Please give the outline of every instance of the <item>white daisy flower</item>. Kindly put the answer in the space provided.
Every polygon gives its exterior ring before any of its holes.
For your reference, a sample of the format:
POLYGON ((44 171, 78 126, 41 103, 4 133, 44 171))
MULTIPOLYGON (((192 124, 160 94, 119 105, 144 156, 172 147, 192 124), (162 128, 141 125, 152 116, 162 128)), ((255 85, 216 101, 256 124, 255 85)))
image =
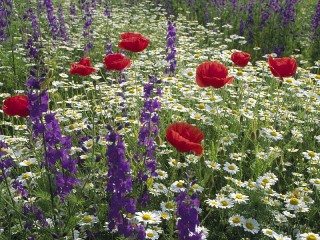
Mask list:
POLYGON ((159 214, 155 212, 147 212, 144 211, 140 212, 136 212, 136 216, 135 217, 138 221, 143 223, 144 225, 151 224, 157 224, 161 223, 161 219, 159 214))
POLYGON ((244 231, 250 232, 250 233, 254 234, 258 233, 260 229, 260 225, 259 224, 255 219, 251 218, 247 219, 244 219, 242 223, 242 224, 244 231))

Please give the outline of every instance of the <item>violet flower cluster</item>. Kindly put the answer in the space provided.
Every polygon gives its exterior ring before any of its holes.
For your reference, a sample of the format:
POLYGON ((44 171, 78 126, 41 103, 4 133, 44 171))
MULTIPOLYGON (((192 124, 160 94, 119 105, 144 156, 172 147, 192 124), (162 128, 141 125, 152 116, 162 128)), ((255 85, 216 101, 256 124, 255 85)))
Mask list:
POLYGON ((202 234, 198 229, 200 225, 199 214, 198 210, 200 205, 200 200, 199 202, 196 192, 190 197, 185 190, 180 192, 176 199, 177 204, 177 208, 176 215, 178 219, 177 223, 178 235, 178 240, 199 240, 203 239, 202 234))
POLYGON ((0 173, 1 171, 0 179, 0 183, 8 176, 11 174, 11 169, 14 167, 16 167, 16 165, 11 157, 8 153, 8 148, 5 142, 1 141, 0 142, 0 173))
POLYGON ((63 40, 67 41, 69 38, 67 34, 66 26, 65 22, 64 17, 62 6, 63 5, 59 4, 58 11, 58 19, 60 27, 59 28, 59 35, 63 40))
MULTIPOLYGON (((318 29, 319 31, 320 21, 320 0, 319 0, 314 14, 311 21, 311 26, 313 33, 315 33, 316 33, 318 29)), ((314 34, 312 34, 314 35, 316 34, 314 34)))
POLYGON ((166 51, 167 57, 166 55, 166 60, 169 64, 169 66, 170 67, 166 68, 165 73, 170 74, 168 75, 173 77, 177 62, 176 59, 176 49, 175 45, 176 39, 176 24, 171 22, 169 19, 168 23, 167 36, 166 35, 167 42, 166 51))
POLYGON ((52 0, 44 0, 44 3, 46 7, 48 23, 49 23, 49 28, 51 32, 52 36, 52 37, 55 41, 59 36, 59 28, 56 17, 54 11, 54 6, 52 0))
POLYGON ((281 18, 282 16, 281 22, 281 26, 285 27, 294 23, 295 21, 295 17, 296 13, 295 4, 296 4, 302 0, 285 0, 284 4, 281 10, 281 18))
POLYGON ((0 42, 7 40, 9 36, 8 33, 7 29, 9 26, 10 22, 9 18, 12 12, 12 1, 10 0, 2 0, 0 3, 0 42))
POLYGON ((92 33, 93 33, 93 29, 91 29, 92 21, 92 15, 89 1, 86 1, 83 6, 84 10, 84 14, 83 18, 85 22, 84 23, 83 30, 84 28, 83 36, 86 40, 87 38, 87 43, 84 49, 84 56, 93 46, 92 42, 93 38, 92 33))
POLYGON ((155 144, 155 140, 159 134, 160 122, 160 118, 157 112, 161 108, 161 104, 158 100, 157 94, 161 96, 161 89, 159 88, 156 89, 156 94, 154 94, 155 85, 160 83, 162 81, 153 76, 149 76, 149 83, 145 84, 144 89, 144 100, 145 98, 144 106, 141 112, 139 120, 141 124, 139 135, 138 148, 144 147, 144 152, 139 155, 139 161, 143 160, 145 164, 146 168, 145 174, 149 174, 149 176, 155 176, 157 172, 155 172, 157 165, 155 154, 156 148, 155 144))
POLYGON ((76 10, 76 5, 72 2, 70 2, 70 10, 69 11, 71 16, 76 16, 77 15, 76 10))
POLYGON ((132 190, 132 177, 130 173, 130 164, 129 160, 125 158, 125 146, 119 134, 113 130, 111 126, 107 126, 109 133, 105 139, 109 144, 106 152, 107 162, 106 164, 109 168, 107 176, 107 183, 106 192, 110 194, 108 218, 108 226, 111 231, 116 229, 119 234, 123 235, 127 238, 131 236, 136 232, 138 233, 138 239, 145 239, 145 232, 143 226, 133 226, 131 222, 126 217, 125 219, 124 214, 134 214, 136 211, 136 201, 132 198, 128 197, 132 190))

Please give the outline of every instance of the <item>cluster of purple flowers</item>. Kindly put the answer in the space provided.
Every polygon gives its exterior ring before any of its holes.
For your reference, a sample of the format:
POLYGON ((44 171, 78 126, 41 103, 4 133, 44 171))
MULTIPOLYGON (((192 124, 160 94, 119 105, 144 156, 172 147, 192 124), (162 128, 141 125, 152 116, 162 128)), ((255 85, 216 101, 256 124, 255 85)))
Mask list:
POLYGON ((84 49, 84 54, 90 50, 93 46, 92 42, 93 38, 92 33, 93 33, 93 29, 90 28, 92 24, 92 15, 89 1, 86 1, 83 6, 84 10, 84 14, 83 18, 85 22, 84 23, 83 30, 84 28, 83 37, 87 39, 87 43, 84 49))
POLYGON ((296 13, 295 4, 296 4, 302 0, 285 0, 285 1, 282 7, 281 11, 281 15, 282 19, 281 20, 281 26, 285 27, 294 23, 295 21, 295 17, 296 13))
POLYGON ((106 153, 107 161, 107 165, 109 168, 107 176, 107 183, 106 192, 110 194, 108 217, 108 226, 111 231, 117 229, 118 233, 127 237, 133 236, 134 233, 137 232, 137 239, 145 239, 145 232, 143 226, 133 226, 131 222, 122 215, 125 214, 135 214, 136 210, 136 201, 135 199, 128 197, 132 190, 132 177, 130 174, 130 162, 125 157, 125 146, 119 134, 113 130, 111 126, 107 126, 109 133, 105 139, 109 144, 106 153))
POLYGON ((34 42, 38 42, 39 40, 40 35, 39 22, 36 12, 37 11, 31 8, 27 10, 26 14, 26 18, 30 18, 29 19, 31 22, 32 33, 33 39, 34 42))
POLYGON ((62 6, 63 5, 59 4, 58 11, 58 19, 60 27, 59 30, 59 35, 62 39, 66 41, 67 40, 69 39, 68 34, 67 36, 66 26, 65 22, 64 17, 62 6))
POLYGON ((52 35, 52 37, 54 40, 58 38, 59 36, 59 28, 56 17, 55 18, 54 7, 52 0, 44 0, 44 3, 46 7, 47 14, 47 18, 49 23, 49 27, 52 35))
POLYGON ((12 1, 10 0, 2 0, 0 3, 0 42, 4 41, 8 38, 8 34, 7 30, 8 26, 10 23, 9 17, 10 17, 12 10, 12 1))
POLYGON ((312 18, 311 24, 312 30, 315 33, 318 29, 319 31, 320 21, 320 0, 319 0, 314 14, 312 18))
POLYGON ((165 73, 169 74, 171 77, 172 75, 173 77, 177 62, 176 59, 176 49, 175 45, 176 39, 176 24, 171 22, 172 21, 168 20, 168 26, 166 40, 167 38, 166 55, 167 53, 166 60, 169 64, 169 66, 170 67, 166 68, 165 73))
MULTIPOLYGON (((144 106, 141 112, 140 118, 139 120, 142 126, 141 127, 139 133, 138 148, 145 147, 144 152, 139 156, 139 160, 143 159, 146 167, 146 171, 151 175, 149 176, 155 176, 155 172, 157 165, 156 159, 154 155, 156 149, 155 142, 155 138, 157 138, 159 133, 160 123, 160 118, 157 112, 161 107, 161 103, 159 102, 157 97, 154 97, 153 91, 155 87, 155 84, 160 84, 161 80, 158 79, 153 76, 149 76, 149 83, 145 84, 144 89, 144 100, 145 98, 144 106)), ((161 95, 161 89, 157 87, 156 91, 157 95, 161 95)))
POLYGON ((176 199, 177 204, 177 208, 176 215, 179 219, 177 223, 178 235, 178 240, 199 240, 203 239, 201 231, 197 231, 197 229, 200 225, 199 216, 199 211, 198 211, 200 204, 200 200, 199 202, 196 192, 190 197, 186 191, 181 191, 176 199))
POLYGON ((8 148, 5 142, 1 141, 0 142, 0 173, 1 171, 0 179, 0 183, 7 177, 5 176, 9 176, 11 172, 11 168, 16 166, 16 165, 12 159, 8 154, 7 149, 8 151, 8 148))
POLYGON ((70 2, 70 15, 72 16, 76 16, 77 15, 76 10, 76 6, 71 0, 70 2))
MULTIPOLYGON (((46 218, 44 214, 40 209, 33 205, 29 204, 26 205, 22 207, 22 211, 25 217, 26 216, 33 215, 38 222, 42 227, 46 227, 49 225, 46 218)), ((30 220, 31 218, 29 217, 25 224, 25 229, 31 229, 32 227, 32 223, 30 220)))

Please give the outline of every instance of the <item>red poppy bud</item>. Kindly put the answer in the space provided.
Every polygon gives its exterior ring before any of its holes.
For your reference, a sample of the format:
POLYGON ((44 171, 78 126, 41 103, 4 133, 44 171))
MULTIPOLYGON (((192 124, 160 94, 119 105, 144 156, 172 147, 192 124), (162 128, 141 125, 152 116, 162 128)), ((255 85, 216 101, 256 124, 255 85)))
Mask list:
POLYGON ((70 74, 77 74, 81 76, 87 76, 96 71, 97 70, 90 66, 90 59, 89 57, 87 58, 81 58, 79 62, 73 63, 71 65, 70 74))
POLYGON ((295 59, 286 57, 280 58, 273 58, 270 56, 269 55, 268 61, 270 69, 272 73, 275 77, 280 77, 281 81, 283 78, 284 77, 290 77, 295 75, 296 73, 297 68, 297 64, 295 59))
POLYGON ((198 155, 202 155, 203 148, 200 143, 204 138, 204 135, 201 130, 194 126, 184 122, 177 122, 172 124, 167 128, 166 133, 166 138, 168 142, 180 152, 193 152, 198 155))
POLYGON ((235 52, 231 55, 231 59, 236 66, 244 67, 247 66, 248 62, 250 61, 251 55, 249 53, 243 52, 235 52))
POLYGON ((130 58, 125 58, 122 54, 118 53, 114 54, 111 54, 107 55, 104 59, 104 63, 106 66, 106 70, 116 70, 120 71, 131 66, 130 58))
POLYGON ((121 40, 118 45, 119 48, 134 52, 140 52, 144 50, 148 45, 150 41, 142 35, 138 33, 127 32, 123 34, 121 34, 121 40))
POLYGON ((199 65, 196 70, 196 83, 201 87, 206 87, 211 86, 215 88, 219 88, 223 87, 226 83, 232 84, 233 82, 233 78, 235 77, 227 77, 228 73, 228 69, 223 64, 215 62, 204 62, 199 65))
POLYGON ((3 102, 2 109, 5 114, 9 116, 16 116, 25 117, 29 115, 29 111, 27 107, 28 105, 28 97, 25 95, 18 95, 16 96, 15 96, 8 98, 3 102))

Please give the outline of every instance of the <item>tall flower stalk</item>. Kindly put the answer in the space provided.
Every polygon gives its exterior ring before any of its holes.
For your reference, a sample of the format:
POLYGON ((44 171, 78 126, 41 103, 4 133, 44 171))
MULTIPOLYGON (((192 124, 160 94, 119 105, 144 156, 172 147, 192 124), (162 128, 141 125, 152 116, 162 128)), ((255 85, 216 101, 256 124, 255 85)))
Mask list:
POLYGON ((124 143, 119 134, 110 127, 112 126, 108 126, 109 133, 105 139, 108 143, 108 147, 106 153, 107 161, 107 165, 109 168, 107 176, 107 183, 106 192, 110 195, 108 217, 108 226, 110 230, 117 230, 118 233, 127 237, 133 236, 134 232, 138 231, 138 239, 144 239, 144 229, 139 226, 134 226, 124 215, 130 214, 133 215, 136 210, 136 201, 128 195, 132 192, 132 177, 130 173, 130 164, 129 160, 125 158, 125 148, 124 143))
POLYGON ((166 55, 166 61, 168 62, 169 66, 165 69, 165 73, 170 74, 168 75, 173 77, 177 62, 176 59, 176 49, 175 45, 176 39, 176 24, 169 20, 168 22, 168 26, 166 40, 167 38, 166 55))

